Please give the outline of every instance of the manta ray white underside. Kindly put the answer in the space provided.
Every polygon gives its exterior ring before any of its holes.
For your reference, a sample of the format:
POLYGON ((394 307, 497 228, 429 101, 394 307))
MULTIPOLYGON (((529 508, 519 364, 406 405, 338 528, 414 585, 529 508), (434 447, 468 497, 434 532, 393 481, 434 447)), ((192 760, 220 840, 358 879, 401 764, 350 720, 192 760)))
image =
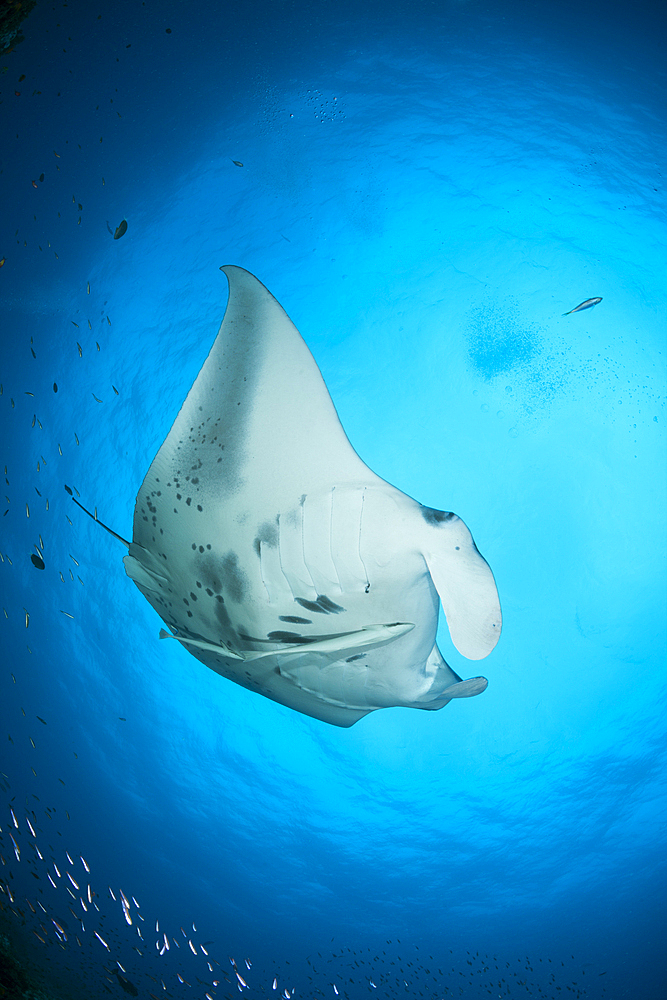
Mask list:
POLYGON ((424 507, 371 472, 350 445, 316 363, 300 335, 274 297, 252 274, 236 266, 225 266, 230 298, 217 338, 170 431, 150 467, 137 496, 132 541, 124 561, 127 573, 174 634, 162 632, 220 675, 291 708, 331 724, 348 727, 373 710, 394 705, 437 710, 454 698, 479 694, 488 684, 482 676, 463 681, 445 662, 435 642, 440 600, 455 647, 470 660, 486 657, 500 637, 501 613, 493 574, 458 516, 424 507))

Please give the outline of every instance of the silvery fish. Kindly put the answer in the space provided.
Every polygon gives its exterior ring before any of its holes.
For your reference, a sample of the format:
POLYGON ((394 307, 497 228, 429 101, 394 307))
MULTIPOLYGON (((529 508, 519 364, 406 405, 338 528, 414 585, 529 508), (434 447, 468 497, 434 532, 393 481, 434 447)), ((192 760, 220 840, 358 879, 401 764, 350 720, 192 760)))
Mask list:
POLYGON ((602 297, 595 297, 584 301, 577 306, 571 310, 561 315, 565 316, 575 312, 584 310, 592 307, 596 305, 602 301, 602 297))

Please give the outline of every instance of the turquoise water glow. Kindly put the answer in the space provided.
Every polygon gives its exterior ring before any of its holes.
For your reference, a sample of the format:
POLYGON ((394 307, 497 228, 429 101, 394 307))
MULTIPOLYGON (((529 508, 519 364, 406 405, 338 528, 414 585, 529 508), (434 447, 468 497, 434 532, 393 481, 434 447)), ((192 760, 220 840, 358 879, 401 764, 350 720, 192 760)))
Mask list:
POLYGON ((563 996, 659 998, 665 996, 665 321, 666 311, 664 10, 520 5, 244 5, 230 14, 217 5, 124 3, 37 6, 24 23, 25 42, 0 58, 2 216, 0 254, 1 420, 7 513, 0 522, 3 721, 0 926, 17 954, 65 999, 122 989, 107 972, 119 961, 141 995, 214 997, 295 988, 294 998, 346 996, 563 996), (425 505, 459 513, 495 573, 504 613, 503 639, 487 661, 470 664, 453 648, 443 620, 437 640, 453 670, 489 677, 487 692, 434 713, 395 708, 374 713, 346 731, 311 720, 219 678, 174 643, 158 643, 159 619, 123 571, 123 548, 72 504, 64 483, 121 536, 130 536, 136 492, 213 342, 226 306, 225 263, 248 268, 274 293, 311 347, 353 446, 373 471, 425 505), (232 980, 214 988, 202 944, 232 980), (561 315, 593 295, 603 300, 591 310, 561 315), (36 544, 44 555, 43 573, 29 561, 36 544), (119 241, 108 234, 125 218, 129 229, 119 241), (129 900, 132 926, 124 918, 119 889, 129 900), (249 986, 238 987, 230 955, 249 986))

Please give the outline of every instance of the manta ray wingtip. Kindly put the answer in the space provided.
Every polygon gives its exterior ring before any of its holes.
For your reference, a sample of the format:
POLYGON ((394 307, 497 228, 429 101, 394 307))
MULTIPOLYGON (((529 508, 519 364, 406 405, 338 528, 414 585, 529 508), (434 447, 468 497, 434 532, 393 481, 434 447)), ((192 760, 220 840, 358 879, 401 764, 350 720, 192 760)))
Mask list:
POLYGON ((443 695, 450 699, 472 697, 481 694, 488 686, 488 680, 482 676, 479 676, 460 681, 443 690, 443 695))

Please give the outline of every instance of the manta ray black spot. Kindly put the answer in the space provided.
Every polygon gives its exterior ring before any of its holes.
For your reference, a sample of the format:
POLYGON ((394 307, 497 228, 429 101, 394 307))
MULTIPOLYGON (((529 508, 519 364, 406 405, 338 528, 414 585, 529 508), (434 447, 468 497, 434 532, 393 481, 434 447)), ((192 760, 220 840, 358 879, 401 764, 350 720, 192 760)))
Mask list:
POLYGON ((435 525, 444 523, 456 517, 455 513, 449 512, 441 511, 423 506, 421 506, 421 514, 428 523, 435 525))
POLYGON ((324 609, 320 607, 317 603, 300 598, 295 598, 296 603, 297 603, 306 609, 314 613, 326 613, 324 609))
POLYGON ((318 595, 318 599, 317 602, 320 607, 327 612, 332 613, 337 613, 344 612, 346 609, 336 604, 325 595, 318 595))
POLYGON ((336 613, 345 612, 344 608, 336 604, 325 595, 319 595, 316 602, 301 598, 295 598, 296 603, 300 604, 301 606, 314 613, 336 613))
POLYGON ((347 658, 345 662, 349 663, 366 657, 367 654, 357 654, 347 658))
POLYGON ((258 527, 256 539, 254 539, 254 547, 258 557, 260 554, 260 545, 264 544, 275 548, 278 544, 278 528, 276 523, 269 522, 265 522, 258 527))
POLYGON ((298 633, 283 631, 274 631, 267 634, 268 639, 275 641, 279 641, 289 643, 306 643, 312 640, 302 636, 298 633))
POLYGON ((297 624, 312 624, 312 620, 307 619, 297 616, 279 616, 279 620, 290 623, 297 624))

